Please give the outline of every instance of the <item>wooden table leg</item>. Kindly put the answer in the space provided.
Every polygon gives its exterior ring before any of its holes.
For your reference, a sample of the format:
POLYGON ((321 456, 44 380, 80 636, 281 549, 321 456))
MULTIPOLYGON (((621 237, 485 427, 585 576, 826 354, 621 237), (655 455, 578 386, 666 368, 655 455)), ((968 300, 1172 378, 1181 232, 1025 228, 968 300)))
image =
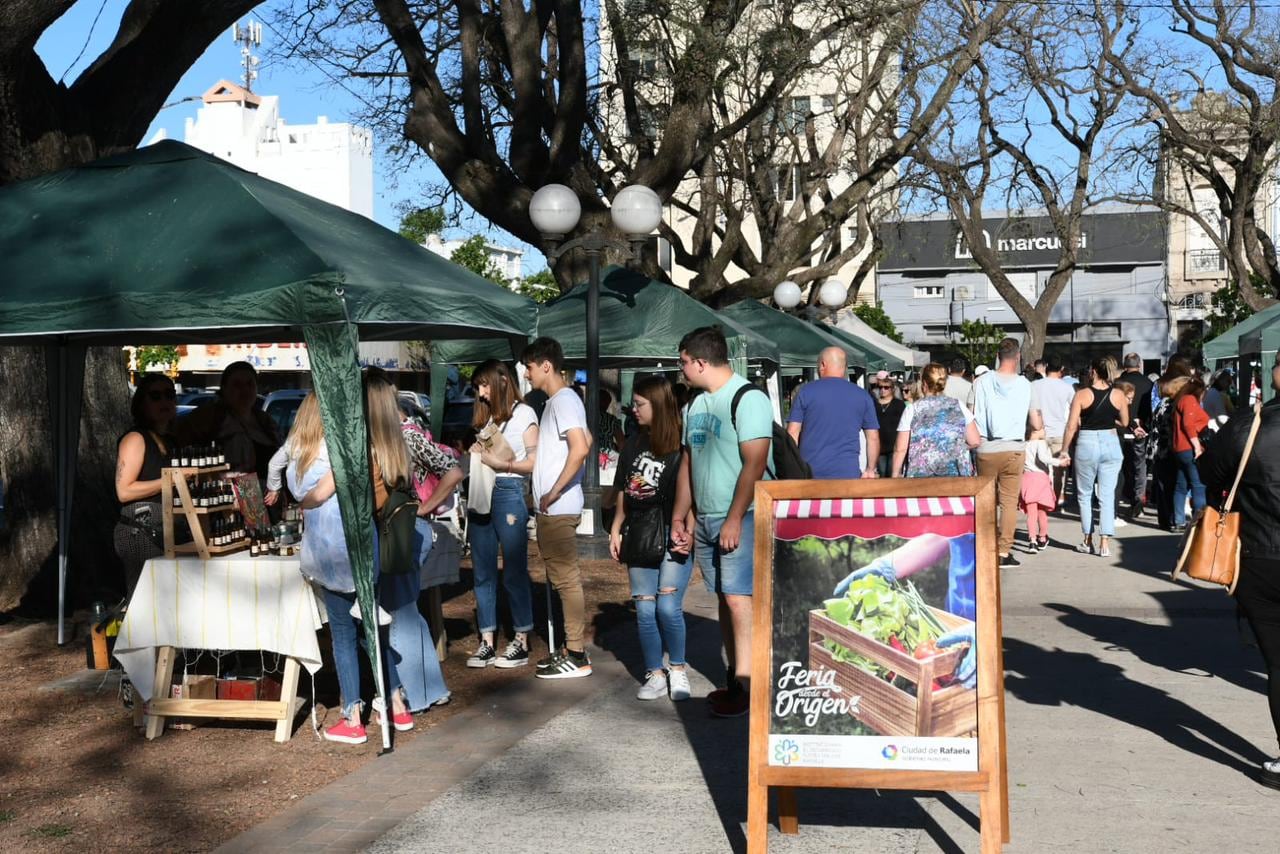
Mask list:
POLYGON ((782 834, 798 834, 799 830, 797 801, 795 787, 776 787, 779 830, 782 834))
POLYGON ((296 658, 291 656, 286 658, 281 685, 281 700, 286 703, 285 710, 285 717, 278 721, 276 726, 275 739, 276 743, 283 743, 290 740, 299 703, 297 694, 300 666, 296 658))
MULTIPOLYGON (((168 699, 171 691, 171 684, 176 655, 176 649, 171 646, 162 646, 157 649, 157 660, 152 699, 168 699)), ((155 739, 162 734, 165 723, 165 717, 161 715, 149 715, 146 719, 145 737, 149 740, 155 739)))

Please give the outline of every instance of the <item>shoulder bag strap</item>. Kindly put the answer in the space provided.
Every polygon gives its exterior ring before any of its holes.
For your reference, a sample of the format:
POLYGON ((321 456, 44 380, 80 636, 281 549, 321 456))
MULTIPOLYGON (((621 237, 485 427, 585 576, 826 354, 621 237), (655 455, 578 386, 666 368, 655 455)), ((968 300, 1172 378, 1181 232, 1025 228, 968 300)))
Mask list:
POLYGON ((1255 412, 1250 431, 1234 481, 1223 508, 1223 514, 1229 513, 1233 505, 1237 490, 1253 448, 1260 428, 1262 404, 1255 404, 1255 412))

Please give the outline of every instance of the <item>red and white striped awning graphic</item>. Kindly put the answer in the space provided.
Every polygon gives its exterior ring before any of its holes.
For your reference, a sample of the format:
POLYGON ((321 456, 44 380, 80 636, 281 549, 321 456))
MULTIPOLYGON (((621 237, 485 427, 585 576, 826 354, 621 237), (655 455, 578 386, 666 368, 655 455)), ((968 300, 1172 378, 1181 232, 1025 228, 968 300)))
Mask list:
POLYGON ((883 519, 952 516, 972 516, 975 511, 975 499, 971 496, 960 497, 807 499, 779 500, 775 502, 775 518, 782 519, 876 518, 883 519))

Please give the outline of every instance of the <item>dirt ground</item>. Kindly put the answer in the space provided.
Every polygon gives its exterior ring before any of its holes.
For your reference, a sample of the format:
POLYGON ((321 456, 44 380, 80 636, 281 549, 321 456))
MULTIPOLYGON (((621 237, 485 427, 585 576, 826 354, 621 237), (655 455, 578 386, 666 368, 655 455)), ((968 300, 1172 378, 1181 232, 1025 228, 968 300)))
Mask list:
MULTIPOLYGON (((55 623, 0 618, 0 677, 5 687, 0 704, 12 740, 0 754, 0 850, 206 851, 283 810, 293 802, 376 758, 382 743, 376 726, 369 726, 369 743, 355 747, 321 741, 312 731, 309 717, 300 718, 291 742, 275 744, 270 724, 205 721, 191 731, 170 731, 149 743, 131 726, 132 716, 121 704, 113 682, 79 680, 75 689, 51 689, 49 684, 85 672, 84 615, 80 613, 75 640, 58 649, 55 623)), ((532 668, 468 670, 464 661, 475 646, 474 598, 471 592, 469 564, 464 562, 462 583, 447 590, 444 611, 450 645, 444 671, 453 702, 417 716, 415 732, 395 735, 401 745, 474 703, 509 680, 533 678, 532 668)), ((588 619, 598 633, 631 616, 626 571, 611 561, 582 561, 588 619)), ((336 721, 337 687, 328 663, 315 680, 322 727, 336 721)), ((535 543, 531 543, 530 565, 539 635, 545 633, 545 586, 535 543)), ((533 659, 546 654, 543 636, 533 642, 533 659)), ((301 692, 308 696, 312 686, 304 673, 301 692)), ((328 662, 328 635, 321 637, 321 649, 328 662)))

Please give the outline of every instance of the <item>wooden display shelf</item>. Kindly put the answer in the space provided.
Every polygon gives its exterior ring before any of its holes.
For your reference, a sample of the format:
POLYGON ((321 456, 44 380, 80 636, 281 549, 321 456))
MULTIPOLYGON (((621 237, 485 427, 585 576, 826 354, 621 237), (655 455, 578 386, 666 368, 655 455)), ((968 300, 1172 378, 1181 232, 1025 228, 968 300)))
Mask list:
POLYGON ((205 466, 201 467, 193 466, 181 466, 177 467, 167 466, 162 466, 162 472, 177 472, 187 474, 199 474, 214 473, 229 470, 229 465, 224 463, 214 466, 205 466))
MULTIPOLYGON (((205 548, 210 555, 225 554, 246 549, 249 545, 249 540, 245 538, 230 544, 220 546, 208 545, 205 548)), ((175 544, 172 549, 178 554, 200 554, 199 549, 194 542, 175 544)))
MULTIPOLYGON (((186 512, 193 512, 198 515, 211 515, 221 513, 238 511, 240 509, 237 504, 233 503, 232 504, 215 507, 195 507, 191 508, 186 512)), ((175 507, 174 510, 180 510, 183 508, 175 507)))

